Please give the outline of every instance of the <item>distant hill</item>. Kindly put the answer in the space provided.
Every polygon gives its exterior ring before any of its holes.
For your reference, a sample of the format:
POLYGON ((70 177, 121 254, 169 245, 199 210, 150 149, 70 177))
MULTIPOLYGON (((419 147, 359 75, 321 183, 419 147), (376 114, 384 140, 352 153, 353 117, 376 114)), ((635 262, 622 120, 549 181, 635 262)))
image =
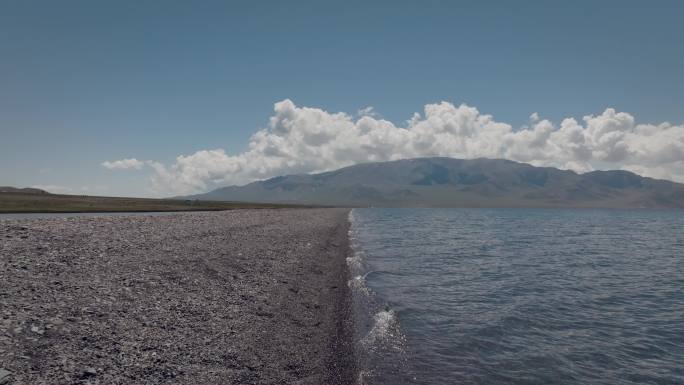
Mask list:
POLYGON ((436 157, 361 164, 323 173, 281 176, 240 186, 225 187, 203 194, 186 197, 193 199, 354 206, 409 207, 604 207, 608 208, 651 207, 684 208, 684 184, 643 177, 627 171, 596 171, 583 174, 549 167, 535 167, 527 164, 497 159, 480 159, 466 160, 436 157))
POLYGON ((35 194, 50 194, 46 191, 41 189, 33 188, 19 188, 7 186, 0 186, 0 193, 14 193, 35 194))

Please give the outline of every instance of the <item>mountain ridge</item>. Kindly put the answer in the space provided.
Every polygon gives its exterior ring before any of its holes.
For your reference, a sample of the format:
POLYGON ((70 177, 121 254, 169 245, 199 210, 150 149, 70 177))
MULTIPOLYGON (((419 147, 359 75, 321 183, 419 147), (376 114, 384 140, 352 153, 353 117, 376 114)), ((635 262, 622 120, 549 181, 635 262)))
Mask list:
POLYGON ((537 167, 524 163, 500 159, 460 159, 441 157, 430 157, 358 164, 318 174, 297 174, 280 176, 239 186, 227 186, 206 193, 183 197, 189 199, 241 201, 327 205, 359 207, 375 206, 384 207, 539 207, 684 208, 684 184, 641 176, 625 170, 595 171, 582 174, 550 167, 537 167))
POLYGON ((9 186, 0 186, 0 193, 10 193, 33 194, 50 194, 50 193, 44 190, 36 188, 30 188, 28 187, 24 188, 20 188, 9 186))

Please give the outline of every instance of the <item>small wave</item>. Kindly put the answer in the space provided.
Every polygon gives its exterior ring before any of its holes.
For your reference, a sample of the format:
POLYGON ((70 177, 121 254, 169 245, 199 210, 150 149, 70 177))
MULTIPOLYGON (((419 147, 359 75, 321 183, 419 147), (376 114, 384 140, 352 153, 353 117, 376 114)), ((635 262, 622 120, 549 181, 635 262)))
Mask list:
POLYGON ((362 225, 354 210, 349 213, 350 228, 348 234, 351 248, 353 253, 346 260, 351 278, 348 283, 352 293, 352 298, 356 328, 355 335, 355 343, 357 350, 357 366, 358 370, 356 384, 361 385, 371 385, 388 383, 397 384, 408 383, 404 380, 409 377, 407 372, 406 340, 402 332, 396 311, 390 308, 383 299, 378 297, 367 285, 367 281, 373 273, 386 273, 372 269, 362 248, 363 233, 361 233, 362 225))
POLYGON ((368 332, 359 342, 360 349, 363 353, 363 365, 358 377, 357 384, 406 384, 412 383, 412 376, 409 369, 406 345, 406 339, 401 329, 396 311, 386 307, 374 314, 371 328, 368 332))
POLYGON ((362 269, 364 268, 363 263, 363 254, 360 252, 354 252, 352 256, 346 258, 346 261, 351 273, 354 274, 359 273, 364 270, 362 269))
POLYGON ((373 373, 374 374, 372 370, 360 370, 357 377, 357 381, 356 384, 359 385, 365 385, 369 384, 368 379, 373 377, 373 373))
POLYGON ((390 309, 386 310, 383 310, 375 314, 373 327, 361 342, 365 345, 375 345, 380 341, 386 341, 388 337, 392 337, 392 331, 396 326, 396 315, 394 311, 390 309))
POLYGON ((365 296, 371 295, 370 294, 370 292, 367 286, 366 286, 364 277, 360 275, 358 275, 348 281, 348 285, 352 290, 352 291, 356 293, 359 292, 365 296))
POLYGON ((355 210, 357 209, 351 209, 348 215, 349 221, 353 223, 353 221, 355 218, 355 210))

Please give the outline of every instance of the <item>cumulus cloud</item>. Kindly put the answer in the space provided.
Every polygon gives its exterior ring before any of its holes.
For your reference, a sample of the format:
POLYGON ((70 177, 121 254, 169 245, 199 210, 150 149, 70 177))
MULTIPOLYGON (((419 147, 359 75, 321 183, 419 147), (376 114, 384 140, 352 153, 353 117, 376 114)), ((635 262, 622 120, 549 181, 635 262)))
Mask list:
MULTIPOLYGON (((530 116, 530 125, 517 129, 465 104, 459 106, 446 102, 426 105, 422 113, 416 113, 402 127, 380 118, 370 109, 363 109, 354 116, 341 112, 331 113, 321 109, 297 106, 289 99, 275 104, 268 126, 253 135, 245 152, 232 155, 220 149, 198 151, 193 154, 178 156, 174 164, 168 166, 158 162, 147 162, 153 171, 151 179, 154 190, 163 194, 184 194, 204 191, 219 186, 241 184, 282 174, 320 172, 358 163, 430 156, 446 156, 460 158, 501 158, 530 163, 539 166, 551 166, 583 172, 599 169, 626 169, 648 176, 684 181, 684 125, 660 124, 636 124, 633 115, 608 108, 602 114, 585 116, 581 121, 569 117, 556 124, 535 113, 530 116)), ((130 159, 111 163, 109 168, 140 168, 140 162, 130 159)))
POLYGON ((111 170, 115 170, 134 169, 139 170, 143 167, 145 163, 134 158, 127 158, 129 159, 124 159, 112 161, 106 161, 100 164, 104 167, 111 170))

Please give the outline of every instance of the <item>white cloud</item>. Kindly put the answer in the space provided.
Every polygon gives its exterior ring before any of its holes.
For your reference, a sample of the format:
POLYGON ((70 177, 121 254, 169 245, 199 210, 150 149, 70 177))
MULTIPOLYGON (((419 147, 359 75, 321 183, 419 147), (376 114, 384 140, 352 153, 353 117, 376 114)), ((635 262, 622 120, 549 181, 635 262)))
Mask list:
MULTIPOLYGON (((648 176, 684 181, 684 125, 658 124, 636 124, 633 115, 607 108, 602 114, 585 116, 580 123, 572 118, 565 119, 558 125, 535 114, 530 115, 530 126, 516 130, 509 124, 497 121, 490 115, 480 113, 477 109, 464 104, 459 106, 446 102, 426 105, 422 114, 416 113, 402 127, 380 118, 370 109, 361 109, 356 117, 343 113, 330 113, 317 108, 299 107, 288 99, 275 104, 268 126, 252 135, 247 151, 232 156, 221 149, 199 151, 193 154, 179 156, 174 164, 166 165, 156 162, 146 162, 154 170, 151 179, 154 190, 161 194, 183 194, 203 191, 219 186, 239 184, 283 174, 318 172, 369 161, 382 161, 425 156, 447 156, 459 158, 502 158, 529 163, 539 166, 551 166, 583 172, 598 169, 627 169, 648 176)), ((107 168, 140 168, 142 162, 131 159, 104 164, 107 168)))
POLYGON ((358 117, 367 116, 375 118, 379 118, 380 116, 375 110, 373 106, 367 106, 367 107, 360 109, 357 112, 358 117))
POLYGON ((124 159, 112 161, 104 161, 101 165, 111 170, 135 169, 138 170, 142 169, 145 163, 134 158, 130 158, 128 159, 124 159))

